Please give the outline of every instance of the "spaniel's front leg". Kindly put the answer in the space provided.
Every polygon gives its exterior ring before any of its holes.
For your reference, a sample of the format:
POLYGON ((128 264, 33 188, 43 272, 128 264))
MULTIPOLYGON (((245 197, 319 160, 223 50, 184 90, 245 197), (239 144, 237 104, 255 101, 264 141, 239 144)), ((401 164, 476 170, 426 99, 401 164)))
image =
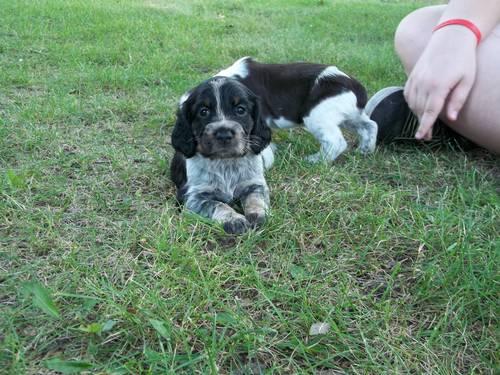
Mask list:
POLYGON ((186 200, 186 208, 200 215, 211 219, 223 224, 223 228, 227 233, 238 234, 243 233, 249 229, 250 224, 244 216, 238 213, 226 203, 230 202, 232 197, 218 190, 206 190, 188 194, 186 200))
POLYGON ((239 187, 235 193, 235 195, 240 199, 244 212, 246 218, 252 227, 260 227, 265 221, 267 211, 269 207, 269 192, 267 184, 258 182, 260 183, 248 183, 239 187))

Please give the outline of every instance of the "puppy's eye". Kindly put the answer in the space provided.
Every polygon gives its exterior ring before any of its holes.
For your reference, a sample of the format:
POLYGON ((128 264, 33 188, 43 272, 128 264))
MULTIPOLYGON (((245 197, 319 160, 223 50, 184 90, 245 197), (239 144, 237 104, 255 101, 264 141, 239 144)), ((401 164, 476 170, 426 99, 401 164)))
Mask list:
POLYGON ((203 107, 201 108, 200 108, 199 112, 199 116, 204 118, 208 116, 210 112, 210 111, 207 107, 203 107))
POLYGON ((246 115, 247 111, 247 110, 244 106, 240 105, 236 107, 235 111, 237 115, 242 116, 246 115))

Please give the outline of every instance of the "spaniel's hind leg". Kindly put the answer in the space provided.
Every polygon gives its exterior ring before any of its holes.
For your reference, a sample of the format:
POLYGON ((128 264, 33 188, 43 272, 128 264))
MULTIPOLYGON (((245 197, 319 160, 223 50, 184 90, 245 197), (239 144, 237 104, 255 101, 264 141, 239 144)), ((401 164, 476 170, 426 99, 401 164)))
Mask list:
POLYGON ((320 151, 314 154, 307 156, 306 160, 313 163, 332 161, 336 159, 340 154, 344 152, 347 147, 347 143, 344 138, 338 126, 338 125, 329 124, 329 127, 324 131, 321 129, 313 129, 311 132, 320 143, 320 151))
POLYGON ((352 114, 359 110, 356 106, 356 96, 351 92, 347 92, 325 99, 311 109, 308 115, 302 119, 306 128, 320 143, 320 152, 309 156, 305 159, 311 162, 328 161, 334 161, 347 147, 347 143, 340 129, 341 124, 347 120, 352 114))
POLYGON ((372 120, 368 117, 364 111, 360 110, 359 113, 353 116, 349 117, 346 121, 342 122, 340 126, 347 129, 352 132, 357 134, 358 138, 358 151, 363 154, 367 154, 372 152, 375 150, 378 128, 377 124, 372 120))
POLYGON ((277 147, 275 143, 271 143, 261 152, 262 162, 263 160, 264 169, 266 170, 270 169, 274 162, 274 151, 275 153, 277 147))

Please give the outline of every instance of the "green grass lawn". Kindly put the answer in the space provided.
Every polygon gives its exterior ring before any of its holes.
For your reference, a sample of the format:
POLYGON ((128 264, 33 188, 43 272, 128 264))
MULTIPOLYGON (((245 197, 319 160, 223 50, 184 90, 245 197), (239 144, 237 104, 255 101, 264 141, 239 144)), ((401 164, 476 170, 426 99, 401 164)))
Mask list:
POLYGON ((238 237, 226 235, 221 227, 178 209, 166 169, 173 151, 169 144, 176 103, 183 92, 246 54, 265 62, 310 61, 334 64, 365 84, 370 94, 385 86, 404 83, 404 74, 393 51, 392 35, 401 17, 427 2, 412 1, 216 0, 0 0, 0 374, 49 374, 59 370, 109 374, 222 373, 416 374, 493 373, 498 370, 499 232, 499 159, 485 152, 464 153, 399 147, 381 148, 367 158, 349 150, 332 165, 308 165, 302 158, 318 148, 312 137, 302 130, 274 133, 279 147, 276 164, 267 176, 271 192, 271 216, 263 228, 238 237), (331 328, 325 335, 308 335, 312 323, 327 322, 331 328))

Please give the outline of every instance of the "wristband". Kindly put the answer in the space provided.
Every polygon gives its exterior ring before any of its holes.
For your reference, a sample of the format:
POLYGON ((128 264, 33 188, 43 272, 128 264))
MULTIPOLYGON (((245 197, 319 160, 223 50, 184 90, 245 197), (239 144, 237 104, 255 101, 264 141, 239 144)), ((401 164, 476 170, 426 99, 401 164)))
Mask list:
POLYGON ((482 38, 482 36, 481 32, 477 26, 475 24, 468 20, 464 19, 450 19, 439 24, 433 29, 433 33, 434 32, 444 27, 452 25, 457 25, 465 27, 469 29, 475 36, 477 40, 477 44, 479 44, 482 38))

